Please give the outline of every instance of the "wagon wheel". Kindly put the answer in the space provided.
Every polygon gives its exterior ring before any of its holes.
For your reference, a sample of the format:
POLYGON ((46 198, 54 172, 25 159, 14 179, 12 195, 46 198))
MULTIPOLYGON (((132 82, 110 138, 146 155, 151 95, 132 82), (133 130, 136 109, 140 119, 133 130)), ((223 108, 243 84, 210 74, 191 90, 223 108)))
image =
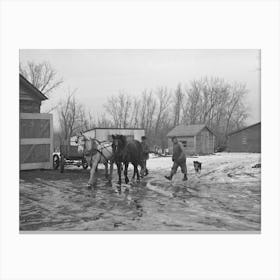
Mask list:
POLYGON ((63 173, 64 171, 65 159, 63 154, 61 155, 60 164, 60 172, 63 173))
POLYGON ((84 158, 83 157, 82 162, 83 169, 87 169, 88 167, 88 163, 86 159, 84 158))
POLYGON ((53 169, 56 169, 54 170, 58 169, 59 165, 59 156, 58 155, 54 155, 53 158, 53 169))

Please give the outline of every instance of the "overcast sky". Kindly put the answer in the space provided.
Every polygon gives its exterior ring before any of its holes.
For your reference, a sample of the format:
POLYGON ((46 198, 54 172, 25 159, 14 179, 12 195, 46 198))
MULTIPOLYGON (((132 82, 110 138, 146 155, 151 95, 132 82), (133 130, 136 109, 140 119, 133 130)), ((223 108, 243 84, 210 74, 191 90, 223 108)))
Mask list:
POLYGON ((145 89, 155 89, 160 86, 166 86, 170 89, 175 89, 179 82, 184 86, 189 84, 192 79, 198 79, 205 76, 211 77, 211 76, 223 78, 227 81, 232 82, 234 81, 246 83, 249 91, 246 102, 250 107, 250 116, 247 121, 247 125, 260 121, 260 54, 259 50, 20 50, 20 62, 25 63, 28 61, 40 62, 47 61, 56 69, 58 76, 63 78, 64 82, 62 86, 52 93, 50 100, 45 106, 49 107, 58 102, 65 96, 68 88, 77 89, 76 95, 80 102, 97 115, 104 112, 103 105, 108 97, 122 90, 132 95, 138 95, 145 89))

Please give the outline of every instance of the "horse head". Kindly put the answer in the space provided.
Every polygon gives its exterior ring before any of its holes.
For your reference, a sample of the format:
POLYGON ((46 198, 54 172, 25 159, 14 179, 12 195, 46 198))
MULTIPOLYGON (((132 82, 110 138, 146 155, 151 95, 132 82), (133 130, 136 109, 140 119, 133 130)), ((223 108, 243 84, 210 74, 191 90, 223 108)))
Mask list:
POLYGON ((87 137, 81 133, 82 134, 77 136, 77 137, 78 151, 80 153, 86 154, 95 149, 97 149, 98 143, 93 139, 87 137))
POLYGON ((118 154, 122 152, 125 147, 127 142, 126 137, 127 136, 122 135, 118 135, 118 134, 116 135, 112 135, 113 142, 112 146, 114 154, 118 154))

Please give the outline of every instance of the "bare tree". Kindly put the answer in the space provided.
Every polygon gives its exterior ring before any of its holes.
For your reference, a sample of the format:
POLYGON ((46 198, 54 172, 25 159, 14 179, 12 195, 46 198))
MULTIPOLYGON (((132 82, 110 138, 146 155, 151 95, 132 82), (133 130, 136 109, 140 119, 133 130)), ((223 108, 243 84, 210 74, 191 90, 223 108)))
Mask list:
POLYGON ((111 96, 104 105, 105 108, 111 117, 113 121, 114 126, 120 128, 124 128, 128 127, 129 121, 129 117, 131 112, 132 106, 132 102, 131 98, 128 94, 123 92, 118 92, 120 93, 116 96, 111 96))
POLYGON ((184 95, 181 88, 181 84, 178 84, 177 88, 175 91, 173 98, 173 112, 174 116, 173 125, 176 126, 180 123, 181 119, 181 114, 183 107, 183 103, 184 95))
POLYGON ((155 116, 157 105, 157 103, 153 95, 153 93, 154 92, 150 91, 146 98, 146 109, 147 107, 146 113, 145 124, 145 128, 149 134, 150 134, 153 127, 155 116))
POLYGON ((243 126, 248 114, 248 109, 244 104, 244 98, 247 92, 246 84, 231 84, 220 78, 209 78, 205 77, 198 80, 191 81, 190 86, 186 88, 184 93, 179 83, 173 94, 165 87, 161 87, 155 90, 144 90, 140 96, 133 98, 126 93, 122 92, 115 96, 109 98, 104 106, 111 119, 109 120, 103 115, 102 120, 97 121, 97 125, 104 124, 107 126, 112 126, 125 128, 129 126, 146 129, 145 130, 151 144, 161 145, 163 149, 167 144, 166 134, 175 126, 182 123, 187 124, 199 124, 204 123, 214 130, 217 136, 218 143, 225 143, 227 133, 232 130, 243 126))
POLYGON ((209 78, 206 77, 199 80, 195 80, 191 82, 190 87, 186 89, 186 101, 183 112, 183 122, 187 124, 199 124, 203 123, 207 124, 217 133, 218 143, 225 144, 227 132, 242 127, 248 115, 248 109, 244 104, 244 98, 247 92, 246 85, 235 83, 231 84, 219 78, 209 78))
POLYGON ((160 129, 168 116, 168 114, 166 114, 166 111, 169 107, 171 99, 171 95, 168 91, 167 88, 159 88, 156 93, 158 100, 158 107, 157 116, 155 124, 155 135, 157 135, 160 129))
POLYGON ((122 124, 123 128, 127 128, 129 124, 129 115, 130 117, 132 103, 131 98, 129 95, 122 95, 122 98, 120 99, 121 103, 121 105, 123 108, 123 117, 122 124))
POLYGON ((85 129, 85 110, 83 106, 76 100, 75 95, 76 90, 72 91, 68 90, 68 94, 65 100, 62 100, 59 105, 58 109, 58 113, 61 132, 63 141, 67 144, 71 143, 70 142, 70 137, 72 136, 79 131, 81 131, 85 129))
POLYGON ((225 134, 227 134, 233 123, 237 124, 237 126, 240 126, 240 122, 246 118, 247 116, 246 109, 243 103, 243 98, 247 92, 246 85, 244 84, 239 84, 235 83, 231 88, 231 95, 227 105, 226 116, 226 125, 225 134))
POLYGON ((103 114, 97 118, 96 127, 105 127, 109 128, 114 126, 113 125, 111 121, 107 119, 105 114, 103 114))
POLYGON ((152 91, 150 91, 144 90, 142 93, 141 98, 139 102, 139 108, 140 106, 139 113, 139 122, 138 122, 140 127, 146 130, 147 134, 150 134, 152 129, 155 117, 155 114, 157 105, 156 100, 152 91))
POLYGON ((187 102, 183 108, 183 120, 185 124, 195 124, 198 120, 198 119, 200 112, 201 97, 200 94, 200 85, 198 81, 195 80, 191 82, 191 87, 188 89, 186 89, 186 98, 187 102))
POLYGON ((138 128, 140 123, 139 118, 141 102, 138 97, 134 97, 132 103, 132 109, 130 119, 130 126, 134 128, 138 128))
POLYGON ((47 62, 37 63, 37 64, 33 62, 27 62, 26 66, 20 63, 19 69, 21 74, 31 83, 37 88, 45 95, 46 95, 48 98, 53 90, 61 85, 63 81, 63 79, 57 77, 57 73, 53 67, 47 62))
POLYGON ((96 125, 96 120, 91 111, 90 110, 87 114, 87 118, 88 128, 86 129, 90 129, 95 127, 96 125))
POLYGON ((147 123, 146 119, 147 111, 147 98, 148 94, 146 88, 142 93, 140 103, 141 104, 140 111, 140 116, 139 114, 140 119, 139 123, 141 128, 146 128, 146 123, 147 123))

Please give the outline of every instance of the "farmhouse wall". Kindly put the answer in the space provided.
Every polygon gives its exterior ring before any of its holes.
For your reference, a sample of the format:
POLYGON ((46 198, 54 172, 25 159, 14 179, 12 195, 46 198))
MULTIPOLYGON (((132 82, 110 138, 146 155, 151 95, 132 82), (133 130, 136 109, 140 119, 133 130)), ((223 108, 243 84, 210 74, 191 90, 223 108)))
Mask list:
POLYGON ((20 112, 23 113, 40 113, 41 100, 35 97, 34 96, 34 95, 30 93, 30 89, 27 88, 24 84, 20 83, 20 112))
POLYGON ((230 152, 256 152, 260 153, 261 151, 261 124, 257 124, 259 125, 252 126, 235 133, 229 135, 228 140, 228 149, 226 149, 230 152))

